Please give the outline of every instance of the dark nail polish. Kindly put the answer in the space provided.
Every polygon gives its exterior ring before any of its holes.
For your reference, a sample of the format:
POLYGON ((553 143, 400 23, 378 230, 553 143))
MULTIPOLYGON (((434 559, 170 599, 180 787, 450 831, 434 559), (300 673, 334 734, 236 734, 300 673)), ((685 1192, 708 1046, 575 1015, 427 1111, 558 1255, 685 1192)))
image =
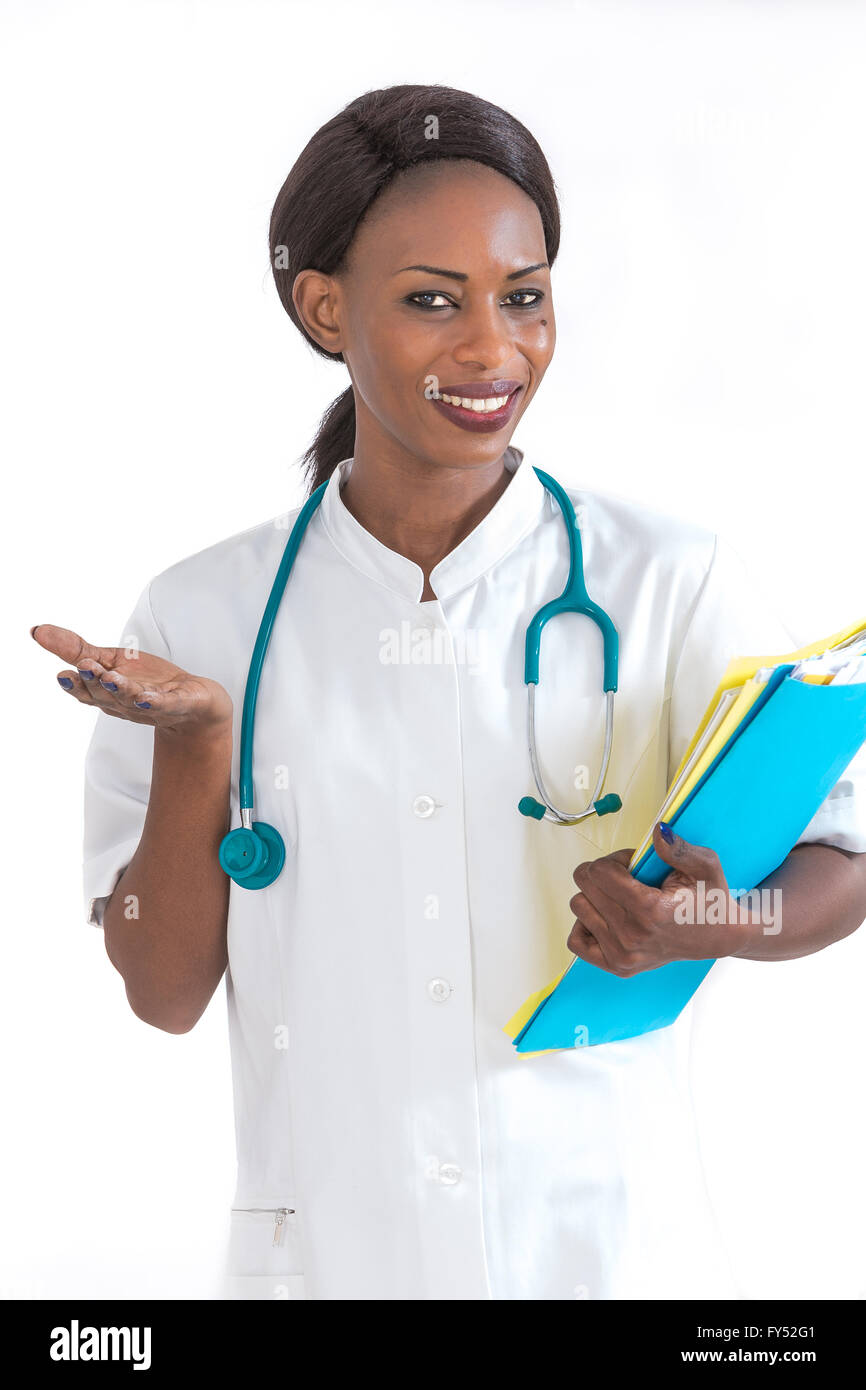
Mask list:
POLYGON ((94 675, 93 671, 79 668, 79 673, 84 679, 89 680, 93 679, 94 675))
POLYGON ((138 708, 145 709, 150 709, 151 707, 150 702, 144 701, 136 701, 135 703, 138 708))
POLYGON ((668 844, 672 844, 674 840, 674 833, 666 822, 659 822, 659 829, 662 836, 668 844))
POLYGON ((116 683, 109 681, 101 680, 100 682, 106 690, 112 692, 116 692, 118 688, 116 683))
POLYGON ((70 678, 62 677, 57 677, 58 683, 65 689, 70 691, 73 687, 73 682, 70 678))

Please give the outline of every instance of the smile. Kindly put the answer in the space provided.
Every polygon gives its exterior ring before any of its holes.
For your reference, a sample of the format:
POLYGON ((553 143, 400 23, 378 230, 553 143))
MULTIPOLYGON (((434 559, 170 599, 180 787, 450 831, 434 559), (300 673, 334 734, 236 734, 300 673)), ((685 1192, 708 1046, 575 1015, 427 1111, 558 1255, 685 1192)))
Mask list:
POLYGON ((460 428, 471 431, 494 432, 503 428, 512 419, 523 384, 517 380, 500 379, 492 382, 479 381, 455 384, 448 390, 437 391, 429 397, 435 409, 460 428))
POLYGON ((491 413, 504 407, 509 399, 509 395, 482 398, 478 397, 456 397, 443 393, 438 393, 432 398, 477 413, 491 413))

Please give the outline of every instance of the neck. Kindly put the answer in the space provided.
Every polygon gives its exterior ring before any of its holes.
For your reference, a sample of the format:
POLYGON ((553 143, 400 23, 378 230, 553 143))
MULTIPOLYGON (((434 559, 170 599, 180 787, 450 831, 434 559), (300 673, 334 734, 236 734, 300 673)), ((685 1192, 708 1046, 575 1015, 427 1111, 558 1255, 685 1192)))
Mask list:
POLYGON ((511 478, 503 454, 493 463, 470 468, 433 465, 407 455, 400 458, 383 451, 365 452, 358 439, 348 480, 341 490, 341 500, 356 520, 382 544, 417 564, 425 574, 422 600, 435 598, 429 578, 434 567, 472 532, 504 492, 511 478))

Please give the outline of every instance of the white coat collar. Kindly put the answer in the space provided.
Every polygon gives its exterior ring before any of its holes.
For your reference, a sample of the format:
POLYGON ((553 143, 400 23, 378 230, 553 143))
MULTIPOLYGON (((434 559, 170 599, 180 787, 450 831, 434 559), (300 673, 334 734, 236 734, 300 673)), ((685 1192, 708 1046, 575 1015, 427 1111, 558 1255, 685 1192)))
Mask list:
MULTIPOLYGON (((505 490, 481 522, 431 571, 430 582, 438 600, 447 599, 475 581, 501 559, 536 524, 545 501, 545 489, 530 465, 524 461, 523 451, 511 445, 504 462, 513 476, 505 490)), ((348 562, 369 577, 413 602, 421 602, 425 576, 420 566, 384 545, 362 526, 343 503, 339 490, 348 477, 353 459, 349 458, 338 464, 329 481, 319 509, 325 528, 333 544, 348 562)))

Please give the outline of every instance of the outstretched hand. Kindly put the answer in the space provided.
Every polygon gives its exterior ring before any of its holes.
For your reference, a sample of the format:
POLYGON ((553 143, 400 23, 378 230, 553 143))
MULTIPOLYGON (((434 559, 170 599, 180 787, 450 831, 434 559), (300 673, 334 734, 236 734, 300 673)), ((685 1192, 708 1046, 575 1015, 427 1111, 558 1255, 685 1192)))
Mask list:
POLYGON ((72 630, 49 624, 40 624, 31 629, 31 635, 37 643, 69 665, 57 675, 58 685, 82 704, 98 708, 108 715, 173 731, 207 732, 231 726, 233 703, 226 690, 215 680, 194 675, 158 656, 132 648, 95 646, 72 630))

